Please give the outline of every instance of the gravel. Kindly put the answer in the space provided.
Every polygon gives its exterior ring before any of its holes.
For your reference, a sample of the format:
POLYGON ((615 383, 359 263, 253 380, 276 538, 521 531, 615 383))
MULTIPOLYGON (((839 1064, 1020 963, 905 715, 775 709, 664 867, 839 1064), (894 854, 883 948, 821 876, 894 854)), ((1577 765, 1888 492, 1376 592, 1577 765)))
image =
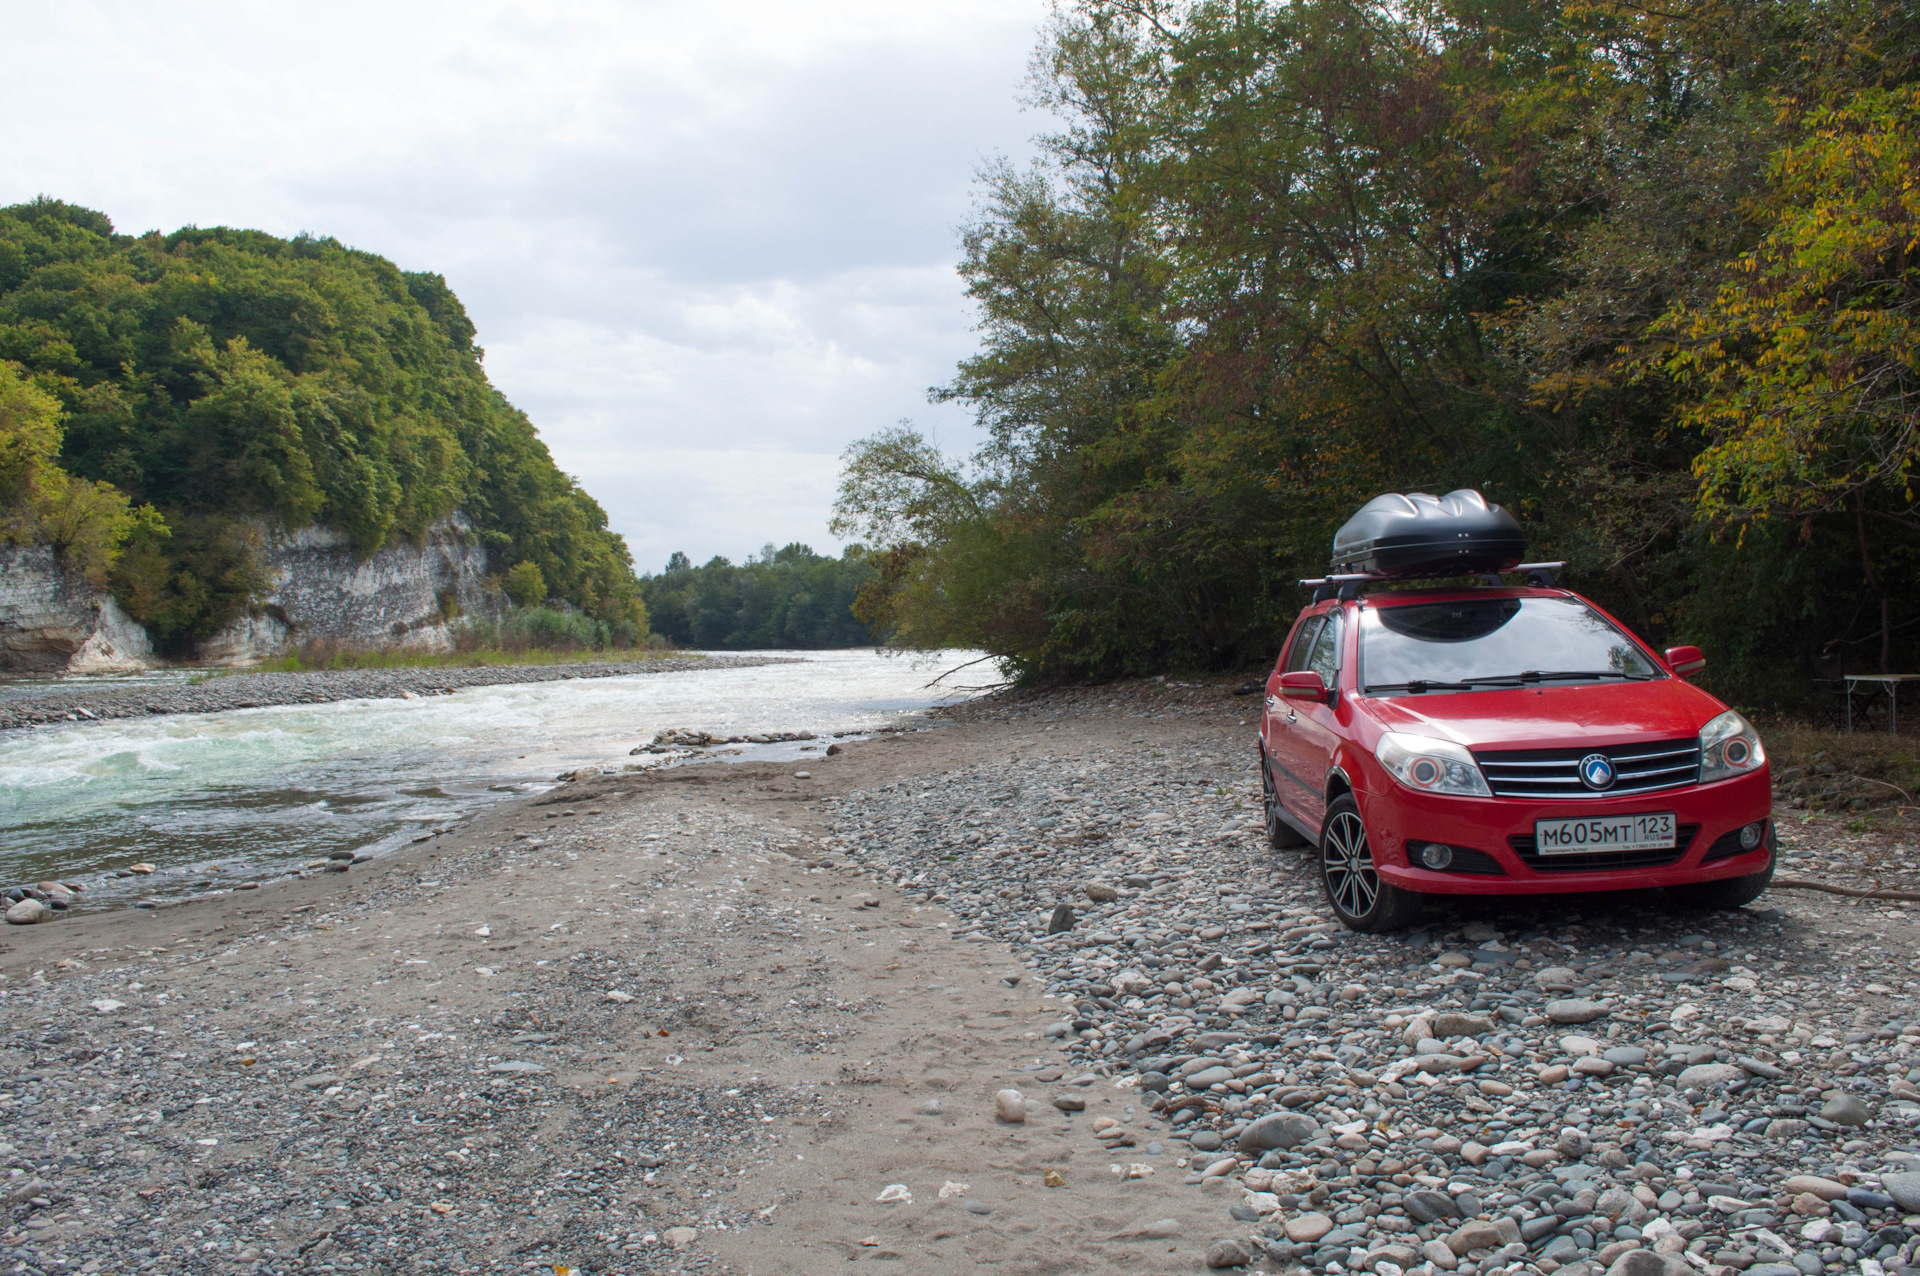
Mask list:
MULTIPOLYGON (((953 710, 953 717, 1034 728, 1003 760, 832 799, 831 851, 961 918, 956 930, 977 943, 1008 942, 1066 1010, 1040 1043, 1069 1075, 1084 1068, 1142 1090, 1148 1112, 1101 1143, 1184 1139, 1187 1190, 1221 1192, 1222 1215, 1241 1222, 1234 1243, 1279 1263, 1403 1273, 1738 1271, 1889 1273, 1915 1263, 1920 1241, 1920 1059, 1907 954, 1915 933, 1905 908, 1843 906, 1805 895, 1722 914, 1681 913, 1656 893, 1479 901, 1435 908, 1413 933, 1365 937, 1344 930, 1325 907, 1310 857, 1268 849, 1260 836, 1253 733, 1219 689, 1175 684, 1002 697, 953 710), (1047 733, 1123 703, 1189 731, 1088 749, 1047 733), (1795 1175, 1838 1184, 1844 1195, 1798 1190, 1795 1175)), ((1912 864, 1910 843, 1812 821, 1786 833, 1787 862, 1912 864)))
POLYGON ((301 704, 321 704, 347 700, 442 695, 468 687, 609 677, 779 663, 793 658, 729 656, 672 656, 623 661, 534 666, 522 665, 237 673, 214 675, 194 684, 115 686, 109 681, 77 680, 40 692, 0 701, 0 729, 85 720, 105 720, 182 713, 200 713, 301 704))

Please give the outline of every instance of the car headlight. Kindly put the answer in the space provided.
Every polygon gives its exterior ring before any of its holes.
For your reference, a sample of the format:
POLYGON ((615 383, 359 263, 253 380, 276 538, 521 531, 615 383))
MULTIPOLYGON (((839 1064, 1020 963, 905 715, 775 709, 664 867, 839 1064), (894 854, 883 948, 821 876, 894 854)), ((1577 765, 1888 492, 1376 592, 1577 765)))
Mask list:
POLYGON ((1766 760, 1764 749, 1756 729, 1739 712, 1728 710, 1711 720, 1701 731, 1699 737, 1701 756, 1700 779, 1702 783, 1744 774, 1762 766, 1766 760))
POLYGON ((1466 796, 1490 796, 1490 791, 1469 750, 1454 742, 1390 732, 1383 735, 1375 748, 1375 756, 1400 784, 1417 791, 1466 796))

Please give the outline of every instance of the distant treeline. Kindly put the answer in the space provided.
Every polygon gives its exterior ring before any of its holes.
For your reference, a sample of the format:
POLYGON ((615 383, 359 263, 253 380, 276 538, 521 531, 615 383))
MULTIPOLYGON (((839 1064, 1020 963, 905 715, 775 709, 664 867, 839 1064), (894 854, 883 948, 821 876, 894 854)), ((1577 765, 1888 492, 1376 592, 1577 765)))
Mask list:
POLYGON ((463 510, 518 603, 566 603, 615 635, 643 638, 647 629, 629 554, 596 502, 556 466, 530 421, 488 383, 474 326, 441 275, 400 271, 392 262, 329 239, 217 228, 120 235, 104 213, 46 198, 0 209, 0 537, 53 544, 74 569, 111 590, 168 655, 181 655, 246 611, 267 585, 256 550, 261 531, 320 523, 346 534, 360 554, 421 533, 448 514, 463 510))
POLYGON ((1521 516, 1538 557, 1570 560, 1568 578, 1652 639, 1706 647, 1709 685, 1754 704, 1804 705, 1821 654, 1841 653, 1850 669, 1920 669, 1920 7, 1909 0, 1561 0, 1491 5, 1471 0, 1069 0, 1058 7, 1035 60, 1034 103, 1060 121, 1033 165, 988 168, 959 263, 978 311, 981 347, 935 397, 971 406, 988 439, 973 458, 946 457, 910 427, 879 432, 849 453, 836 532, 866 542, 881 579, 861 606, 912 644, 987 648, 1029 678, 1097 678, 1167 669, 1253 667, 1269 659, 1307 595, 1294 582, 1326 570, 1333 530, 1379 492, 1477 487, 1521 516))
POLYGON ((653 632, 684 646, 706 649, 837 648, 868 645, 882 638, 854 616, 851 608, 859 591, 876 576, 861 546, 849 546, 839 559, 820 555, 798 542, 777 550, 770 544, 738 566, 719 556, 696 568, 683 553, 673 553, 663 573, 641 577, 641 590, 653 632))

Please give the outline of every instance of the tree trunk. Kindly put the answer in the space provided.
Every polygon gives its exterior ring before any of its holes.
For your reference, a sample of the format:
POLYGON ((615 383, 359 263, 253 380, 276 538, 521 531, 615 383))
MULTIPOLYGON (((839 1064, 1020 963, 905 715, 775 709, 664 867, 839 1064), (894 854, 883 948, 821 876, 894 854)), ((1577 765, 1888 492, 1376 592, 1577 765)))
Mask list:
POLYGON ((1890 599, 1878 574, 1873 567, 1868 547, 1864 493, 1856 488, 1854 495, 1856 515, 1856 530, 1866 583, 1879 599, 1881 636, 1879 666, 1880 672, 1890 673, 1891 623, 1890 599))

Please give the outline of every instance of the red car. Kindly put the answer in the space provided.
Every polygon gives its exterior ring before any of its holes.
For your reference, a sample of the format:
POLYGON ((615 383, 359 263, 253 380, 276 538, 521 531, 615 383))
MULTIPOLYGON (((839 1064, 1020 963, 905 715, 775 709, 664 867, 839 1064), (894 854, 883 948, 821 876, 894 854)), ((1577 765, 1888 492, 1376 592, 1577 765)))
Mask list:
POLYGON ((1317 845, 1327 899, 1347 927, 1375 933, 1412 923, 1429 895, 1507 895, 1661 888, 1689 906, 1735 908, 1761 895, 1773 874, 1776 846, 1766 754, 1752 724, 1686 678, 1705 664, 1696 647, 1677 647, 1658 655, 1600 608, 1562 587, 1497 585, 1365 593, 1359 575, 1319 582, 1321 597, 1296 621, 1268 683, 1259 743, 1268 837, 1276 847, 1317 845))

